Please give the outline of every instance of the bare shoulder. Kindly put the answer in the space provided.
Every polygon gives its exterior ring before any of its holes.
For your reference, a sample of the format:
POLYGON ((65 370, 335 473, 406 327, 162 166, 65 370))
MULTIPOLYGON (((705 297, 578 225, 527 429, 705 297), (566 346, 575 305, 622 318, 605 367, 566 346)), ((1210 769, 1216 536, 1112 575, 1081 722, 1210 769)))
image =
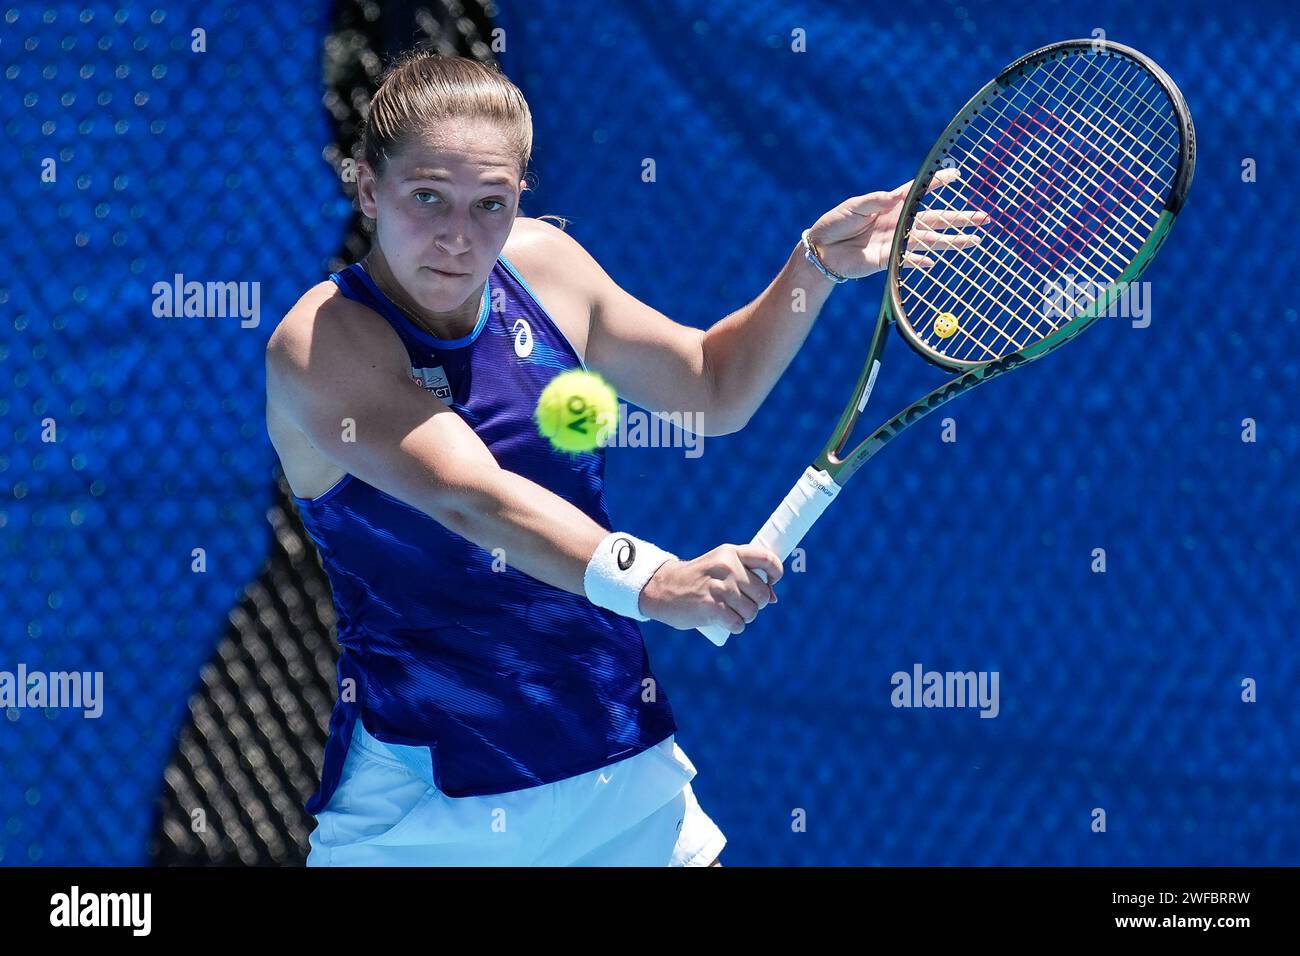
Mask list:
POLYGON ((347 472, 316 448, 303 425, 310 418, 312 409, 357 387, 359 369, 366 366, 390 370, 393 376, 405 375, 409 364, 401 341, 386 322, 372 310, 345 297, 333 282, 325 281, 309 289, 282 318, 268 340, 266 351, 266 416, 268 433, 293 494, 310 499, 332 487, 347 472))
POLYGON ((562 253, 581 248, 577 241, 566 231, 558 227, 552 221, 531 217, 519 216, 514 220, 511 233, 507 241, 507 249, 514 248, 519 252, 530 252, 544 249, 548 249, 562 253))
POLYGON ((271 356, 286 357, 299 355, 302 349, 309 348, 317 317, 325 309, 332 308, 337 289, 332 282, 324 281, 314 286, 302 295, 299 299, 280 320, 267 342, 268 363, 271 356))
POLYGON ((309 289, 281 319, 266 345, 266 388, 268 417, 301 423, 308 411, 345 395, 360 396, 368 390, 387 388, 391 382, 409 377, 409 358, 399 337, 386 320, 366 306, 347 298, 332 282, 322 282, 309 289))
MULTIPOLYGON (((285 371, 291 368, 305 373, 312 367, 328 370, 336 361, 368 359, 372 363, 396 362, 398 368, 406 356, 400 340, 385 320, 367 307, 344 296, 333 282, 325 281, 313 286, 294 304, 277 325, 267 343, 268 371, 285 371)), ((268 390, 273 384, 272 377, 268 375, 268 390)))
POLYGON ((519 216, 515 221, 503 252, 515 264, 526 263, 535 273, 551 277, 565 276, 574 285, 590 281, 595 261, 578 240, 566 231, 545 220, 519 216))
POLYGON ((574 237, 547 221, 520 216, 515 222, 502 253, 523 277, 548 313, 581 355, 585 354, 597 292, 603 274, 595 261, 574 237))

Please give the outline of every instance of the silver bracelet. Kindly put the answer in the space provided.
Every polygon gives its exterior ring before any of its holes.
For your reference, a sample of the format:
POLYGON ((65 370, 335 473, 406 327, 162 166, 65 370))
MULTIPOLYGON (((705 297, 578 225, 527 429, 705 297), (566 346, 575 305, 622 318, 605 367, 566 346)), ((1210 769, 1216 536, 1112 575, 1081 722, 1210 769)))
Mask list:
POLYGON ((813 264, 825 277, 838 284, 848 281, 848 277, 840 275, 824 265, 820 258, 820 254, 810 237, 810 229, 805 229, 802 234, 802 240, 807 260, 813 264))

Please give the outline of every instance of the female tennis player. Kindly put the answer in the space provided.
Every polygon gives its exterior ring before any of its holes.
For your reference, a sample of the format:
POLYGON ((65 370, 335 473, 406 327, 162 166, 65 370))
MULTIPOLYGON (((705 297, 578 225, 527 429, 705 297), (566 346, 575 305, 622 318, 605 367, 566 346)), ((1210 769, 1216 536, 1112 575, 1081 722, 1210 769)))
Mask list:
POLYGON ((906 188, 852 198, 818 220, 769 287, 753 302, 703 331, 680 325, 621 290, 573 238, 548 223, 517 216, 533 139, 530 111, 520 91, 501 74, 472 60, 412 53, 391 67, 371 102, 358 170, 359 204, 375 228, 370 254, 307 292, 278 325, 267 348, 268 431, 332 585, 342 655, 320 789, 306 807, 316 818, 308 865, 717 865, 726 838, 696 802, 689 783, 697 771, 678 745, 669 699, 653 677, 637 621, 655 619, 682 630, 713 622, 739 634, 775 596, 782 562, 762 546, 724 544, 692 560, 681 559, 630 531, 610 528, 603 487, 603 452, 561 455, 538 432, 532 415, 541 391, 560 371, 585 367, 602 374, 621 395, 650 410, 696 411, 707 436, 734 432, 750 419, 804 340, 835 282, 880 270, 906 188), (796 288, 807 298, 802 311, 792 309, 796 288))

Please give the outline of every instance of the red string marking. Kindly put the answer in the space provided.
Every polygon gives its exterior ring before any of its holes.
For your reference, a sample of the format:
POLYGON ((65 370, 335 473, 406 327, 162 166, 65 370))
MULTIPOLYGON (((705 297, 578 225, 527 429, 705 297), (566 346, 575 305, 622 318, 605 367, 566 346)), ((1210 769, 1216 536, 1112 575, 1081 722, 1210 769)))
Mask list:
POLYGON ((1114 226, 1123 196, 1138 198, 1140 179, 1043 106, 1017 116, 990 147, 971 178, 971 190, 990 219, 987 229, 1031 268, 1040 273, 1056 273, 1062 262, 1073 262, 1093 245, 1098 235, 1114 226))

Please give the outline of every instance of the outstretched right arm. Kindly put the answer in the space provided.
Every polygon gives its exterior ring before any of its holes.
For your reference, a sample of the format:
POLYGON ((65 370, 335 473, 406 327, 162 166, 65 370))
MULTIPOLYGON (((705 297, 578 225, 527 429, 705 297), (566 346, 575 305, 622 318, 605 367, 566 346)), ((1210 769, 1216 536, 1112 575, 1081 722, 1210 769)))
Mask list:
MULTIPOLYGON (((548 489, 500 467, 487 447, 459 415, 409 377, 409 358, 399 338, 378 314, 337 294, 308 293, 285 317, 268 342, 266 361, 268 402, 322 453, 355 477, 427 514, 452 531, 486 549, 503 548, 512 566, 539 580, 575 594, 584 594, 584 574, 595 550, 608 533, 583 512, 548 489)), ((753 572, 761 569, 774 584, 781 572, 779 560, 765 549, 724 545, 693 561, 671 561, 661 566, 640 594, 640 612, 683 630, 712 622, 738 634, 773 597, 769 588, 753 572)))

